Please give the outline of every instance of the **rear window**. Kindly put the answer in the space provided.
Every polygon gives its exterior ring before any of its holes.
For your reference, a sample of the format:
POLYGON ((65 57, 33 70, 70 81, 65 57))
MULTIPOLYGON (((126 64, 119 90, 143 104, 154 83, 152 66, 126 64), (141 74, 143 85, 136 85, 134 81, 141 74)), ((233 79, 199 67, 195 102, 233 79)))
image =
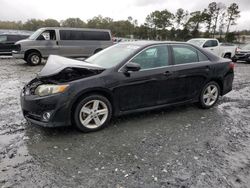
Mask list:
POLYGON ((111 40, 109 32, 105 31, 90 31, 72 30, 61 30, 59 31, 60 35, 60 39, 63 40, 92 40, 107 41, 111 40))
POLYGON ((206 55, 203 54, 203 53, 196 49, 190 46, 174 45, 176 46, 172 46, 173 50, 173 56, 175 64, 184 64, 198 62, 207 61, 209 60, 206 55))

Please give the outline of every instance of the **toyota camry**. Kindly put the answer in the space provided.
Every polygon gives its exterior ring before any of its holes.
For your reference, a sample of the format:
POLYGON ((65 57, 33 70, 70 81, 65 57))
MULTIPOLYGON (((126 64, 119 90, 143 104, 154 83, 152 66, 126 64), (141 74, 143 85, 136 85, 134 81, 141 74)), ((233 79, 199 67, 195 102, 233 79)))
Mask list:
POLYGON ((39 72, 35 78, 25 85, 21 92, 21 104, 24 117, 31 123, 46 127, 51 127, 71 125, 75 125, 80 131, 87 132, 96 131, 103 128, 108 125, 111 117, 118 116, 129 113, 135 113, 173 105, 179 105, 189 103, 197 103, 201 108, 208 109, 215 105, 219 97, 224 95, 232 90, 232 86, 234 75, 234 64, 228 59, 221 58, 205 50, 188 43, 174 42, 165 42, 142 41, 138 42, 120 43, 108 48, 88 58, 83 61, 70 59, 54 55, 50 56, 44 68, 39 72))

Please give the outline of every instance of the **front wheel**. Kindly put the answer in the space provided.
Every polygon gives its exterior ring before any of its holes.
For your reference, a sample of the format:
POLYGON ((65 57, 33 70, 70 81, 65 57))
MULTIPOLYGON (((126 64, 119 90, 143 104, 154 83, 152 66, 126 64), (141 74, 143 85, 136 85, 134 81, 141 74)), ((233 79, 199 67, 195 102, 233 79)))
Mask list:
POLYGON ((234 56, 232 59, 232 62, 236 63, 237 61, 237 60, 234 56))
POLYGON ((212 81, 212 82, 207 83, 202 90, 199 101, 200 105, 201 108, 206 109, 210 108, 215 105, 218 100, 220 93, 220 88, 218 84, 216 82, 212 81))
POLYGON ((32 66, 35 66, 40 64, 42 59, 40 54, 37 52, 34 52, 30 53, 27 57, 27 63, 32 66))
POLYGON ((80 131, 85 132, 91 132, 99 130, 105 127, 109 122, 111 118, 112 112, 112 108, 110 103, 108 99, 103 96, 99 95, 90 95, 82 100, 78 103, 74 112, 74 121, 76 126, 80 131))

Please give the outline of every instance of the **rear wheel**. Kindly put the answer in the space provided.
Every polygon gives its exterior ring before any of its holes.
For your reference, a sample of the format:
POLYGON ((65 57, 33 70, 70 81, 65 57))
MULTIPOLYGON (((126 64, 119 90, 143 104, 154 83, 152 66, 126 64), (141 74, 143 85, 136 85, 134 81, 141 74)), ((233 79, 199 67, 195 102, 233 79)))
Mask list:
POLYGON ((220 88, 218 84, 216 82, 212 81, 212 82, 207 83, 204 87, 200 95, 199 104, 200 102, 200 107, 206 109, 210 108, 215 105, 218 100, 220 93, 220 88))
POLYGON ((94 53, 95 54, 103 50, 101 49, 96 49, 94 53))
POLYGON ((91 132, 99 130, 107 126, 111 118, 112 110, 111 104, 110 103, 108 99, 100 95, 90 95, 82 100, 78 103, 74 112, 74 118, 75 124, 78 129, 83 132, 91 132))
POLYGON ((28 55, 26 60, 29 65, 34 66, 39 65, 40 64, 42 59, 40 54, 37 52, 32 52, 29 54, 28 55))
POLYGON ((234 57, 233 56, 232 60, 235 64, 237 61, 238 60, 234 57))

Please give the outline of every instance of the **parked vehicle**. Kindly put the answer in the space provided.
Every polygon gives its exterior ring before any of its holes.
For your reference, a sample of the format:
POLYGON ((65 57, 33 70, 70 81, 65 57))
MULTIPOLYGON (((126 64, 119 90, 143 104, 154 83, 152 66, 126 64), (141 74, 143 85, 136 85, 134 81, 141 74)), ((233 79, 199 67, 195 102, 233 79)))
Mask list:
POLYGON ((96 131, 106 126, 112 116, 117 116, 129 113, 145 111, 168 106, 173 105, 198 102, 201 107, 207 109, 215 105, 220 95, 224 95, 232 90, 232 85, 234 74, 234 65, 230 60, 221 58, 207 51, 187 43, 142 41, 138 42, 120 43, 110 47, 90 57, 83 62, 62 57, 56 56, 50 56, 47 63, 38 76, 27 84, 23 89, 21 93, 21 104, 24 116, 30 122, 46 127, 50 127, 68 125, 74 124, 80 130, 84 132, 96 131))
POLYGON ((195 39, 191 39, 188 41, 187 42, 202 48, 205 48, 212 51, 215 55, 225 58, 229 58, 230 59, 235 55, 235 51, 237 47, 237 46, 233 45, 235 46, 230 45, 227 43, 220 44, 218 40, 217 39, 205 38, 193 38, 195 39))
POLYGON ((37 65, 41 63, 42 58, 46 58, 50 55, 59 55, 67 57, 87 57, 92 55, 113 44, 110 30, 92 29, 61 28, 53 28, 50 27, 46 28, 42 28, 38 30, 27 39, 16 43, 18 49, 12 52, 15 58, 21 58, 25 60, 28 64, 33 65, 37 65))
POLYGON ((246 45, 241 48, 237 48, 236 51, 235 56, 232 58, 233 62, 237 62, 238 60, 243 61, 250 62, 250 44, 248 44, 246 45))
POLYGON ((15 50, 16 49, 15 42, 17 42, 18 41, 29 37, 29 35, 12 34, 0 34, 0 55, 10 55, 12 54, 12 50, 15 50))

